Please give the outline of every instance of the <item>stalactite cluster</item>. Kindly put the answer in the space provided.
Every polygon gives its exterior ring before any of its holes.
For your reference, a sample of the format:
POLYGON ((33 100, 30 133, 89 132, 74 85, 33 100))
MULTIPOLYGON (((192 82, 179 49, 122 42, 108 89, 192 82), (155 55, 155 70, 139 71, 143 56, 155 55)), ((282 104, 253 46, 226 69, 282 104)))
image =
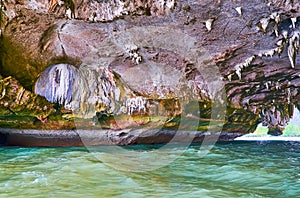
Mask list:
POLYGON ((57 64, 49 67, 44 71, 41 74, 35 85, 35 93, 45 97, 49 102, 63 105, 65 109, 71 110, 82 117, 90 118, 94 116, 98 113, 109 115, 113 114, 115 115, 123 113, 127 113, 128 115, 139 114, 146 114, 148 110, 147 99, 141 96, 138 96, 129 90, 120 80, 116 75, 107 69, 104 68, 96 70, 83 66, 77 68, 68 64, 57 64))
POLYGON ((262 32, 266 32, 267 28, 268 28, 269 20, 274 20, 276 24, 274 28, 273 32, 278 39, 275 45, 278 47, 270 49, 261 51, 257 54, 255 54, 246 59, 245 61, 234 66, 235 72, 228 75, 229 82, 230 80, 231 82, 232 76, 236 74, 241 81, 242 75, 242 70, 247 67, 248 67, 254 62, 257 57, 261 58, 264 57, 273 57, 276 53, 279 57, 283 52, 286 47, 287 54, 292 68, 295 68, 296 61, 296 57, 300 49, 300 17, 295 17, 291 18, 281 21, 278 13, 274 13, 267 18, 260 19, 259 27, 261 28, 262 32))
POLYGON ((59 64, 57 65, 53 65, 47 68, 41 75, 35 85, 35 93, 43 96, 50 102, 62 104, 65 108, 81 114, 85 117, 91 117, 95 115, 95 112, 101 112, 112 113, 116 110, 116 106, 120 99, 121 91, 119 87, 116 87, 116 78, 113 73, 106 69, 93 70, 85 67, 76 68, 73 66, 66 64, 59 64))
POLYGON ((286 10, 287 11, 293 10, 298 11, 300 10, 300 2, 297 0, 265 0, 266 3, 271 6, 271 5, 276 7, 280 7, 286 10))
MULTIPOLYGON (((130 15, 128 14, 135 15, 162 15, 170 13, 174 9, 176 5, 175 0, 152 0, 148 1, 136 0, 126 0, 104 1, 100 1, 96 0, 90 1, 86 0, 82 1, 76 0, 63 0, 61 4, 67 7, 67 11, 71 12, 74 16, 74 18, 86 20, 96 22, 102 22, 111 21, 124 15, 130 15)), ((59 1, 57 0, 51 0, 52 4, 50 5, 58 5, 59 1)), ((53 6, 49 6, 51 11, 53 6)))
POLYGON ((281 104, 277 105, 273 105, 263 109, 260 114, 261 120, 263 126, 268 126, 269 130, 269 133, 276 133, 279 135, 281 135, 283 130, 288 123, 290 119, 293 115, 293 105, 289 104, 281 104))

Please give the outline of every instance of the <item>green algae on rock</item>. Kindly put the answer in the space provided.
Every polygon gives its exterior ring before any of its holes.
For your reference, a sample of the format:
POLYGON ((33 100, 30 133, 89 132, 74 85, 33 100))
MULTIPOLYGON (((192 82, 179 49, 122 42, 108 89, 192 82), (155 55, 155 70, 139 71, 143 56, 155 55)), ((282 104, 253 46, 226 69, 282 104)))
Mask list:
POLYGON ((0 81, 0 109, 5 111, 9 114, 26 116, 35 116, 40 119, 43 120, 49 116, 50 114, 54 112, 53 104, 49 103, 46 99, 38 95, 34 94, 29 91, 25 90, 14 78, 10 77, 2 78, 1 76, 0 81))

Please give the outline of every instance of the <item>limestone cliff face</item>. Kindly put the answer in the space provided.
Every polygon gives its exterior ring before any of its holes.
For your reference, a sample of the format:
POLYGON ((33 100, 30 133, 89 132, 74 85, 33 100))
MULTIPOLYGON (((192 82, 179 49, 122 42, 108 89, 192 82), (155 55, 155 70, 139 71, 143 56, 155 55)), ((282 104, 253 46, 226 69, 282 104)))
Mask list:
POLYGON ((297 102, 299 93, 299 59, 300 33, 299 3, 292 1, 263 0, 255 1, 214 1, 213 3, 205 1, 180 1, 171 0, 125 1, 121 0, 105 1, 66 0, 62 1, 30 0, 14 1, 3 1, 5 19, 2 23, 1 56, 1 75, 12 75, 27 89, 31 89, 51 102, 56 102, 72 110, 79 109, 90 113, 89 117, 98 112, 104 112, 112 115, 133 112, 159 112, 153 109, 165 109, 164 114, 197 116, 203 119, 210 118, 213 112, 212 107, 226 106, 220 113, 225 116, 225 125, 229 131, 241 130, 245 132, 252 132, 257 124, 261 122, 273 129, 283 129, 291 116, 293 104, 297 102), (200 103, 195 111, 193 105, 194 100, 200 103), (229 129, 234 125, 240 125, 241 128, 229 129))

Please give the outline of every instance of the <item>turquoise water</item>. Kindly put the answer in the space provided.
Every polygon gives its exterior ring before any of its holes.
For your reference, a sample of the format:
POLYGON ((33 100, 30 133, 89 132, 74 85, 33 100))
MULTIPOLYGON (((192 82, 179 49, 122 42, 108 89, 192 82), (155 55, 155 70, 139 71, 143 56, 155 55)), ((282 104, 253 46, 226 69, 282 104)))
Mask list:
MULTIPOLYGON (((99 161, 95 156, 84 147, 68 148, 34 148, 0 147, 1 154, 0 159, 0 197, 130 197, 238 197, 300 197, 300 143, 279 142, 275 143, 245 143, 217 143, 205 157, 199 157, 199 145, 191 145, 178 159, 166 166, 150 172, 127 172, 116 170, 99 161)), ((133 149, 138 152, 142 152, 145 157, 157 148, 150 146, 133 146, 126 149, 133 149)), ((168 151, 175 155, 180 151, 175 146, 168 151)))

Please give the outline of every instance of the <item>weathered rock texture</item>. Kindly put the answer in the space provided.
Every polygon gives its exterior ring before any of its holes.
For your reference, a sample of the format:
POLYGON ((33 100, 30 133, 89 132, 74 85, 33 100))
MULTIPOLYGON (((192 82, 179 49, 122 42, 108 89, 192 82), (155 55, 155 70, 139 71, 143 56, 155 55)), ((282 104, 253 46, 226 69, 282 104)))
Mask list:
POLYGON ((24 0, 22 1, 3 1, 6 8, 1 43, 1 75, 12 75, 29 90, 35 85, 35 92, 46 97, 49 101, 60 103, 73 110, 84 108, 81 104, 92 100, 91 105, 100 107, 91 109, 91 115, 103 112, 114 115, 120 112, 131 115, 133 112, 150 114, 160 112, 171 117, 180 115, 194 117, 200 119, 210 119, 215 109, 220 109, 213 118, 222 120, 222 113, 225 117, 225 130, 230 132, 239 131, 245 133, 253 131, 258 123, 262 122, 271 129, 282 130, 292 115, 291 106, 298 100, 300 76, 298 51, 300 46, 300 32, 299 3, 295 1, 261 0, 253 1, 235 1, 223 0, 210 2, 206 1, 176 1, 172 0, 124 1, 76 1, 51 1, 49 5, 46 0, 24 0), (120 100, 116 100, 116 89, 122 90, 120 100), (76 93, 74 86, 91 93, 76 93), (110 72, 104 78, 100 77, 104 71, 110 72), (105 92, 104 86, 109 87, 105 92), (114 80, 109 79, 110 74, 114 80), (84 80, 88 83, 81 84, 84 80))
POLYGON ((43 120, 49 116, 50 114, 54 112, 53 104, 50 103, 42 97, 38 95, 32 93, 22 87, 14 78, 10 77, 2 78, 0 75, 0 109, 1 115, 9 115, 13 114, 14 115, 31 116, 35 116, 40 119, 43 120))
MULTIPOLYGON (((189 141, 191 137, 195 137, 194 142, 202 142, 207 134, 208 133, 186 131, 162 130, 154 130, 150 131, 144 130, 121 130, 116 132, 109 130, 61 130, 60 131, 54 130, 47 130, 42 132, 39 130, 17 130, 0 128, 0 144, 16 146, 82 146, 105 145, 117 145, 140 144, 151 144, 155 143, 157 144, 169 142, 176 136, 177 142, 183 142, 189 141)), ((237 133, 221 133, 219 136, 221 141, 229 141, 241 135, 237 133)))
POLYGON ((35 86, 35 93, 45 97, 49 101, 53 103, 58 103, 64 105, 64 108, 71 110, 74 112, 81 113, 83 117, 90 118, 94 116, 96 112, 108 114, 117 114, 121 111, 127 110, 128 104, 125 108, 125 101, 131 97, 135 97, 135 95, 119 78, 119 77, 107 69, 102 69, 94 70, 83 67, 75 68, 74 66, 65 64, 57 64, 49 67, 44 71, 41 74, 35 86))

